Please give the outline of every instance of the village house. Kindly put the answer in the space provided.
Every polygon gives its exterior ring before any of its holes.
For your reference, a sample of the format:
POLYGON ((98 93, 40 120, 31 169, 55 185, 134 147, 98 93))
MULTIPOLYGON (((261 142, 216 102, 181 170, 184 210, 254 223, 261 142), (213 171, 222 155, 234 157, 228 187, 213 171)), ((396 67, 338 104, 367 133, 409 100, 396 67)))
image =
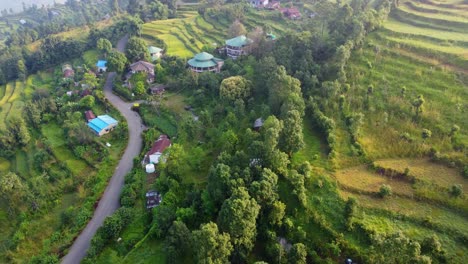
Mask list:
POLYGON ((99 73, 102 73, 107 71, 107 65, 106 67, 107 61, 105 60, 98 60, 98 62, 96 64, 97 69, 99 73))
POLYGON ((253 127, 255 131, 259 131, 261 127, 262 127, 264 122, 262 118, 257 118, 259 119, 256 119, 253 125, 253 127))
POLYGON ((262 8, 268 5, 269 1, 270 0, 251 0, 250 3, 253 7, 258 8, 262 8))
POLYGON ((111 117, 107 115, 101 115, 97 117, 88 122, 88 128, 89 126, 92 130, 94 132, 98 135, 101 136, 108 133, 113 130, 114 130, 118 123, 118 121, 111 117))
POLYGON ((157 206, 161 203, 162 199, 162 198, 161 194, 156 191, 152 190, 151 190, 147 192, 145 196, 146 196, 146 208, 149 209, 153 208, 157 206))
POLYGON ((160 84, 150 87, 150 92, 152 95, 156 95, 161 96, 164 94, 166 86, 162 84, 160 84))
POLYGON ((146 153, 145 157, 145 161, 149 163, 156 164, 158 164, 160 160, 161 156, 165 149, 166 149, 171 146, 171 142, 168 137, 167 135, 160 135, 159 137, 154 143, 151 149, 146 153))
POLYGON ((212 55, 206 52, 201 52, 203 53, 196 54, 193 58, 188 61, 188 64, 192 72, 196 72, 199 73, 208 71, 213 72, 219 73, 224 63, 223 59, 216 58, 212 55))
POLYGON ((240 56, 245 55, 249 53, 249 49, 248 48, 249 46, 252 42, 252 40, 243 35, 236 37, 225 41, 226 47, 225 45, 226 53, 231 58, 235 59, 240 56))
POLYGON ((281 8, 280 11, 284 16, 290 19, 295 20, 300 19, 301 17, 301 13, 299 11, 296 7, 291 7, 293 8, 281 8))
POLYGON ((69 64, 64 64, 62 67, 63 78, 70 79, 71 79, 74 77, 74 73, 75 74, 73 69, 71 65, 69 64))
POLYGON ((130 73, 133 74, 137 73, 138 72, 142 72, 147 73, 147 81, 148 83, 152 83, 154 80, 155 75, 154 72, 154 64, 144 61, 139 61, 130 65, 130 73))
POLYGON ((280 2, 278 1, 272 1, 268 3, 265 8, 269 10, 276 10, 280 9, 280 2))
POLYGON ((85 111, 85 116, 86 120, 88 123, 92 120, 96 118, 95 114, 90 110, 86 110, 88 111, 85 111))
POLYGON ((154 61, 158 60, 162 55, 163 49, 157 47, 151 46, 149 46, 148 50, 150 54, 151 60, 154 61))

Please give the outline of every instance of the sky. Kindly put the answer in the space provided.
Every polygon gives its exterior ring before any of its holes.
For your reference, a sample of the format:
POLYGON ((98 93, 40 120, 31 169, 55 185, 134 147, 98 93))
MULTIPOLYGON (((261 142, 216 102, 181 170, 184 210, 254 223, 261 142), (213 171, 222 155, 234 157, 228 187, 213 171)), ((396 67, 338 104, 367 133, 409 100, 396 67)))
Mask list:
MULTIPOLYGON (((22 11, 22 4, 23 2, 27 5, 25 6, 30 6, 33 4, 35 4, 40 7, 44 4, 47 5, 52 5, 54 4, 54 0, 0 0, 0 10, 4 10, 5 9, 9 10, 11 8, 15 11, 13 12, 18 12, 22 11)), ((66 1, 64 0, 55 0, 55 2, 59 3, 63 3, 66 1)))

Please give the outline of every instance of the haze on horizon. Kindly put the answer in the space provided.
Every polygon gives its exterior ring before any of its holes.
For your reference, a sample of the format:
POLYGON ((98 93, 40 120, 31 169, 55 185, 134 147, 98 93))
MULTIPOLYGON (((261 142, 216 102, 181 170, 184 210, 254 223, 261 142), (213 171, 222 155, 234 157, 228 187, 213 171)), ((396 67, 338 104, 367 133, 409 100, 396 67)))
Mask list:
POLYGON ((36 4, 39 8, 43 5, 53 5, 55 1, 55 3, 63 3, 66 1, 64 0, 23 0, 17 1, 5 0, 1 0, 0 3, 0 10, 8 9, 7 10, 9 11, 11 7, 15 13, 17 13, 23 11, 23 2, 25 3, 28 8, 34 4, 36 4))

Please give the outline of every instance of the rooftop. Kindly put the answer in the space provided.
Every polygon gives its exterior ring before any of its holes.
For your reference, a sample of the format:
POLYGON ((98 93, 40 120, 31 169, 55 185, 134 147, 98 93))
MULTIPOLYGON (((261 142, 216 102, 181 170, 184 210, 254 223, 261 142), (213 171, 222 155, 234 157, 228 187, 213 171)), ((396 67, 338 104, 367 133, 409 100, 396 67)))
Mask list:
POLYGON ((97 133, 101 132, 104 129, 110 125, 119 123, 118 122, 118 121, 111 117, 107 115, 101 115, 96 118, 92 119, 87 125, 97 133))
POLYGON ((222 60, 218 58, 216 58, 212 55, 206 52, 201 52, 203 53, 196 54, 193 58, 188 61, 188 64, 193 67, 206 68, 217 66, 218 62, 221 62, 222 60))
POLYGON ((161 194, 156 191, 151 190, 146 193, 146 200, 147 198, 146 204, 146 208, 149 209, 157 206, 161 203, 162 199, 161 194))
POLYGON ((228 45, 234 47, 242 47, 248 45, 252 43, 252 40, 248 38, 244 35, 243 35, 230 39, 226 40, 226 45, 228 45))
POLYGON ((130 65, 131 70, 135 72, 146 71, 146 72, 153 71, 154 71, 154 64, 148 63, 150 62, 143 61, 139 61, 130 65))
POLYGON ((151 46, 150 45, 148 49, 150 53, 158 53, 162 51, 163 49, 157 47, 151 46))
POLYGON ((91 121, 91 120, 96 118, 96 116, 94 114, 91 110, 87 110, 89 111, 85 111, 85 117, 88 122, 91 121))
POLYGON ((167 135, 160 135, 160 137, 154 143, 152 147, 147 154, 148 155, 152 155, 156 153, 161 153, 167 148, 171 145, 171 141, 169 139, 167 135))
POLYGON ((98 63, 97 61, 96 66, 100 68, 102 67, 106 67, 107 61, 105 60, 98 60, 98 63))
POLYGON ((254 124, 254 128, 259 128, 263 126, 263 119, 261 118, 259 118, 255 120, 254 124))

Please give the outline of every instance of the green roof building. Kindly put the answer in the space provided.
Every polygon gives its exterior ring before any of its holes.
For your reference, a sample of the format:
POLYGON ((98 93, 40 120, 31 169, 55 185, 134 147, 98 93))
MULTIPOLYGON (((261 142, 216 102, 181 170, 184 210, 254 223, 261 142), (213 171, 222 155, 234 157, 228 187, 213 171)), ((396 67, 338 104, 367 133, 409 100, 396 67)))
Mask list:
POLYGON ((220 72, 222 66, 223 66, 224 62, 222 59, 216 58, 212 55, 206 52, 202 52, 198 54, 196 54, 193 58, 188 61, 188 64, 193 72, 203 72, 207 71, 216 72, 220 72))
POLYGON ((245 36, 246 35, 243 35, 236 37, 225 41, 226 47, 225 47, 227 55, 232 58, 235 59, 238 57, 249 53, 249 49, 248 48, 249 46, 253 41, 245 36))
POLYGON ((153 61, 158 60, 162 55, 163 49, 157 47, 151 46, 150 47, 149 45, 148 50, 150 54, 152 62, 153 61))

